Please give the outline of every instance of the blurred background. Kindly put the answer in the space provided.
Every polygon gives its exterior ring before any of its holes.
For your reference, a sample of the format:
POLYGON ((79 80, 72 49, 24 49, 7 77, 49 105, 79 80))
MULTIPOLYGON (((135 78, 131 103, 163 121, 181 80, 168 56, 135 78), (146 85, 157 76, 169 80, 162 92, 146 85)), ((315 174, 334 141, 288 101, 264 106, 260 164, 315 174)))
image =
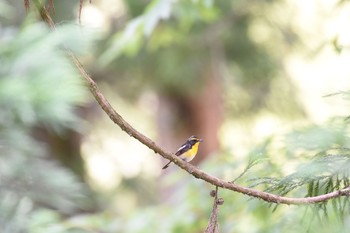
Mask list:
MULTIPOLYGON (((350 143, 348 131, 350 72, 349 64, 350 28, 350 5, 348 1, 336 0, 269 0, 263 1, 187 0, 116 0, 84 1, 79 21, 79 1, 65 0, 53 1, 52 15, 58 30, 52 33, 41 20, 32 1, 27 14, 23 1, 0 0, 0 232, 203 232, 208 222, 212 205, 209 193, 213 187, 192 177, 174 165, 165 170, 160 170, 166 161, 120 130, 100 108, 89 92, 74 66, 61 49, 67 47, 73 50, 116 110, 135 128, 155 141, 169 152, 174 152, 192 134, 205 140, 192 163, 209 173, 226 180, 235 180, 253 160, 254 165, 236 183, 250 187, 258 177, 283 177, 292 173, 319 152, 334 148, 348 148, 350 143)), ((275 206, 232 192, 220 190, 218 194, 224 198, 225 204, 220 207, 219 218, 221 232, 345 232, 350 223, 349 214, 340 215, 337 207, 327 212, 327 219, 312 208, 297 206, 275 206)), ((306 189, 301 188, 290 196, 304 197, 306 189)), ((263 185, 256 188, 263 190, 267 187, 263 185)))

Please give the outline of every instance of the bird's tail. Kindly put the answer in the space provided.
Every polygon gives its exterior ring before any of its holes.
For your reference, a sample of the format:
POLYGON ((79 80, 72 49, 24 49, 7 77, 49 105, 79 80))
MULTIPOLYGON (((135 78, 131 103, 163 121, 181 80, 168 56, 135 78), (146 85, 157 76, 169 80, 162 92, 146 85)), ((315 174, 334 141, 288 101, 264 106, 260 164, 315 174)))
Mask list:
POLYGON ((173 161, 169 161, 162 169, 166 169, 171 163, 173 161))

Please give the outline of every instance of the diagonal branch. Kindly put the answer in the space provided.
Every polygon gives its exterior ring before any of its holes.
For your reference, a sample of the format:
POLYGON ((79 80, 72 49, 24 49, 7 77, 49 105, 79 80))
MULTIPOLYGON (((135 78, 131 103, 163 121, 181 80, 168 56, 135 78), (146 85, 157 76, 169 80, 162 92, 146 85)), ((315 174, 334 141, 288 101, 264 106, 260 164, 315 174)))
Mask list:
MULTIPOLYGON (((282 204, 293 204, 297 205, 324 202, 324 201, 342 196, 350 196, 350 187, 322 195, 312 197, 300 198, 285 197, 241 186, 231 182, 225 181, 209 174, 182 160, 173 154, 168 152, 167 152, 153 141, 135 129, 126 121, 122 117, 110 104, 108 100, 103 95, 94 81, 85 70, 79 60, 70 50, 66 49, 67 54, 72 60, 84 80, 97 101, 101 107, 114 123, 118 125, 125 132, 146 146, 166 159, 170 160, 197 179, 200 179, 213 185, 221 188, 230 190, 261 199, 268 202, 282 204)), ((46 22, 51 29, 55 31, 55 25, 47 10, 40 0, 33 0, 37 9, 40 13, 42 20, 46 22)))

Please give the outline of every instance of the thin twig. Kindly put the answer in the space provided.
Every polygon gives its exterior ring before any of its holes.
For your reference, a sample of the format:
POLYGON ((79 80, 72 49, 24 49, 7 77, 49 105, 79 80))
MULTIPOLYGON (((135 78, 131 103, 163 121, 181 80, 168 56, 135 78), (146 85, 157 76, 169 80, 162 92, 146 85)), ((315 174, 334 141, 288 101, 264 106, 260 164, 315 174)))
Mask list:
POLYGON ((81 24, 81 14, 83 6, 83 1, 85 0, 80 0, 79 3, 79 14, 78 17, 80 26, 81 24))
MULTIPOLYGON (((146 146, 166 159, 170 160, 197 179, 200 179, 213 185, 221 188, 230 190, 261 199, 268 202, 282 204, 293 204, 297 205, 323 202, 330 199, 342 196, 349 196, 350 192, 350 187, 322 195, 312 197, 300 198, 285 197, 241 186, 231 182, 228 182, 206 173, 192 165, 184 161, 173 154, 166 151, 150 139, 135 129, 126 121, 118 113, 110 104, 109 102, 100 91, 97 85, 91 77, 87 73, 78 59, 70 50, 66 49, 67 54, 72 60, 82 77, 85 81, 94 97, 101 107, 114 123, 115 123, 124 131, 129 135, 133 137, 146 146)), ((36 6, 41 16, 43 21, 45 21, 52 30, 55 30, 55 25, 45 7, 42 5, 40 0, 34 0, 36 6)))
POLYGON ((205 233, 219 233, 218 213, 219 207, 218 209, 218 205, 223 204, 218 202, 218 188, 216 185, 216 189, 211 191, 211 194, 214 198, 212 211, 211 213, 207 227, 205 231, 205 233))
POLYGON ((29 0, 24 0, 24 6, 27 14, 29 12, 30 4, 29 0))

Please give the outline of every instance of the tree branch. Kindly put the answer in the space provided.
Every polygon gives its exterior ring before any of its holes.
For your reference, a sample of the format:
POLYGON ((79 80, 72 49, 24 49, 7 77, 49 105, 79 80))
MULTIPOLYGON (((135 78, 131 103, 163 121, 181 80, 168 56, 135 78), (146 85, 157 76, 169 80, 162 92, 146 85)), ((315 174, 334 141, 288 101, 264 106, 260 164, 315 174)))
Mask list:
MULTIPOLYGON (((350 196, 350 187, 322 195, 312 197, 300 198, 285 197, 241 186, 231 182, 225 181, 216 177, 206 173, 192 165, 184 161, 171 153, 167 152, 153 141, 135 129, 126 121, 118 113, 110 104, 108 100, 103 95, 94 81, 87 73, 78 59, 69 49, 66 49, 67 54, 72 60, 82 77, 85 81, 96 100, 101 107, 113 122, 129 135, 133 137, 146 146, 166 159, 170 160, 197 179, 200 179, 215 186, 241 193, 249 196, 258 198, 268 202, 282 204, 293 204, 297 205, 323 202, 330 199, 342 196, 350 196)), ((55 30, 55 25, 47 10, 40 0, 34 0, 35 5, 39 12, 43 21, 45 21, 52 30, 55 30)))
POLYGON ((218 195, 218 188, 216 185, 216 189, 211 191, 210 194, 213 198, 214 196, 212 212, 211 213, 207 227, 204 233, 219 233, 218 213, 219 209, 218 206, 223 204, 223 200, 221 197, 219 200, 218 195))

